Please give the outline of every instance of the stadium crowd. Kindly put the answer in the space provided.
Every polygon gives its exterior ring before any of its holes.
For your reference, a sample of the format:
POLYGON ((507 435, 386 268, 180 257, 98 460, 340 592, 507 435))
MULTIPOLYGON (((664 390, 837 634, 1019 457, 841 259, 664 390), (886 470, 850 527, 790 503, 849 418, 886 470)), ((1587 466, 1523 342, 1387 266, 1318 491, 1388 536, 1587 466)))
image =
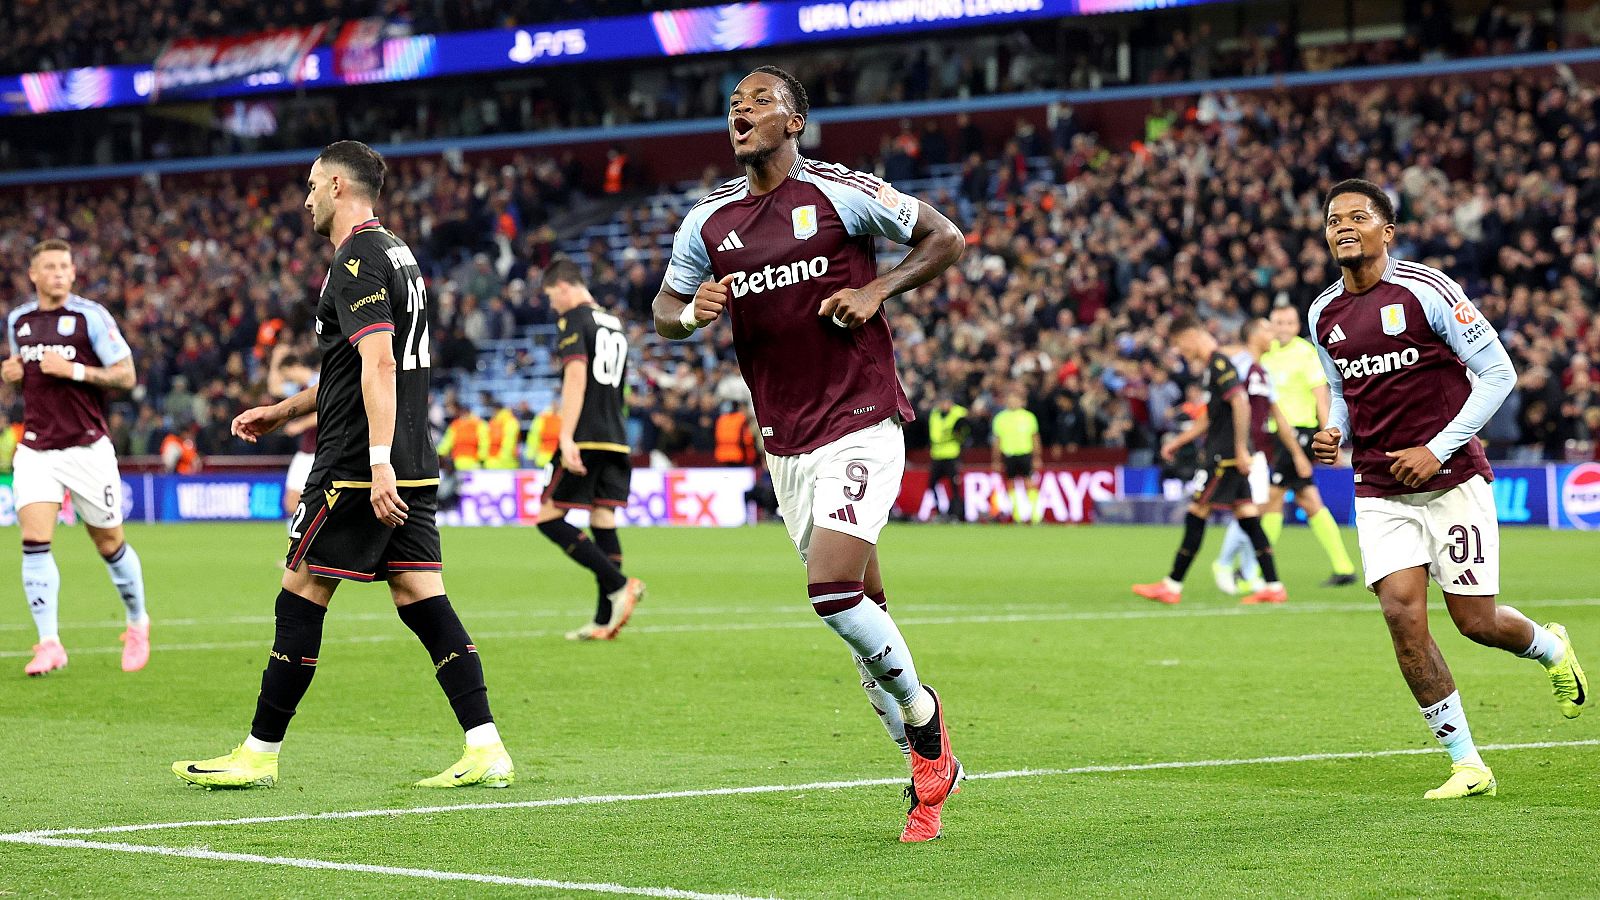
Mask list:
MULTIPOLYGON (((1109 148, 1062 115, 1052 129, 979 136, 991 164, 974 159, 948 188, 924 198, 948 211, 968 232, 969 252, 940 282, 888 303, 906 386, 918 411, 947 393, 972 407, 976 443, 1010 392, 1022 390, 1052 453, 1099 447, 1123 448, 1139 461, 1184 417, 1191 377, 1163 342, 1169 312, 1194 308, 1224 337, 1279 303, 1305 308, 1336 277, 1322 236, 1321 193, 1337 179, 1361 175, 1386 186, 1398 208, 1397 255, 1437 265, 1462 282, 1503 336, 1519 368, 1519 388, 1484 432, 1495 456, 1530 460, 1592 455, 1600 429, 1600 98, 1594 85, 1547 73, 1496 76, 1483 86, 1456 81, 1348 86, 1311 95, 1210 95, 1153 116, 1144 140, 1128 150, 1109 148), (1040 178, 1028 158, 1048 157, 1048 173, 1040 178)), ((12 275, 0 287, 0 308, 27 300, 26 248, 44 236, 65 236, 78 244, 79 293, 109 303, 135 348, 142 383, 115 425, 125 453, 150 452, 163 433, 188 430, 207 454, 244 451, 227 437, 227 419, 265 393, 265 363, 280 341, 309 354, 308 318, 328 249, 309 229, 297 173, 200 179, 172 188, 129 183, 103 195, 61 186, 0 197, 0 261, 12 275)), ((435 367, 446 372, 475 369, 478 345, 554 320, 538 289, 540 271, 560 243, 546 217, 573 201, 582 172, 531 155, 504 166, 437 158, 398 161, 382 215, 416 245, 433 280, 435 367)), ((648 308, 666 261, 652 234, 676 225, 658 203, 644 202, 619 214, 636 239, 624 248, 590 247, 593 292, 635 322, 637 361, 631 411, 637 451, 709 450, 716 414, 745 400, 726 328, 679 345, 651 339, 648 308)), ((930 135, 958 147, 962 136, 935 128, 885 135, 888 153, 871 164, 893 177, 917 172, 930 135)))
MULTIPOLYGON (((781 62, 809 85, 820 106, 829 108, 994 95, 1027 90, 1092 89, 1111 84, 1165 82, 1346 67, 1588 45, 1600 30, 1600 4, 1551 19, 1490 3, 1476 19, 1455 16, 1447 3, 1400 4, 1372 13, 1404 36, 1327 42, 1328 32, 1308 41, 1292 20, 1234 20, 1225 39, 1204 10, 1150 12, 1129 28, 1088 19, 950 36, 933 35, 891 45, 790 47, 781 62)), ((183 115, 149 117, 130 130, 104 111, 81 112, 76 120, 100 125, 61 132, 63 139, 41 141, 17 123, 0 122, 0 166, 35 167, 205 156, 312 147, 330 133, 369 135, 374 143, 518 133, 558 128, 603 127, 718 116, 731 86, 755 63, 737 54, 641 62, 627 66, 586 66, 365 86, 191 106, 183 115)), ((83 22, 64 19, 54 8, 25 2, 0 11, 0 26, 15 18, 13 54, 35 41, 50 45, 63 60, 82 55, 51 41, 81 42, 83 51, 104 55, 131 41, 150 54, 160 48, 149 33, 206 33, 267 27, 265 7, 249 6, 249 12, 169 0, 142 0, 86 7, 83 22), (121 31, 115 24, 130 8, 142 14, 121 31), (21 20, 42 16, 48 20, 31 27, 21 20)), ((614 2, 594 10, 560 0, 525 0, 511 5, 357 0, 304 0, 284 12, 286 23, 368 15, 385 16, 393 33, 447 30, 570 15, 659 9, 660 4, 614 2)))

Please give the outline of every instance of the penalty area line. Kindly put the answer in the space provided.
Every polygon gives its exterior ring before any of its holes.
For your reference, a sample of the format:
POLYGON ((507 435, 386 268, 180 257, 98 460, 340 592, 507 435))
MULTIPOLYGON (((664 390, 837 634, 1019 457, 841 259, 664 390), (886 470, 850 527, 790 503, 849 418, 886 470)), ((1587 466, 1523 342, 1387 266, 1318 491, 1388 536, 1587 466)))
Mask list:
MULTIPOLYGON (((595 795, 529 800, 307 813, 222 819, 39 830, 0 834, 0 842, 33 843, 66 835, 91 835, 179 829, 446 813, 450 812, 597 805, 666 800, 903 785, 907 778, 900 777, 695 789, 631 794, 595 795)), ((1443 751, 1436 747, 1421 747, 1254 757, 1089 765, 1066 768, 1022 769, 969 773, 968 780, 998 780, 1168 770, 1194 769, 1372 759, 1437 754, 1443 751)), ((1498 752, 1600 746, 1600 739, 1565 740, 1479 745, 1482 751, 1498 752)))
POLYGON ((613 883, 574 882, 557 880, 342 862, 296 857, 284 857, 217 851, 206 848, 183 848, 76 839, 0 835, 0 841, 37 846, 85 849, 215 861, 272 865, 312 870, 324 870, 405 877, 447 882, 468 882, 493 885, 539 888, 554 890, 697 900, 759 900, 745 895, 697 892, 672 888, 632 886, 613 883))

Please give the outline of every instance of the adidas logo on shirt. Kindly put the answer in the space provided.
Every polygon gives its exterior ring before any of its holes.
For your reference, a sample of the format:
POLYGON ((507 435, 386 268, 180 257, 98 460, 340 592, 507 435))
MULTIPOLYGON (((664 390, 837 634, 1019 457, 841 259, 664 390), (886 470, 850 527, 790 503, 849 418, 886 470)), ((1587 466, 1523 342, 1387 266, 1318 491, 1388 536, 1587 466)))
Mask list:
POLYGON ((1343 341, 1346 337, 1341 325, 1336 324, 1330 333, 1327 342, 1329 345, 1343 341))
POLYGON ((723 241, 718 245, 716 249, 724 252, 736 249, 743 249, 744 245, 735 231, 730 231, 723 241))

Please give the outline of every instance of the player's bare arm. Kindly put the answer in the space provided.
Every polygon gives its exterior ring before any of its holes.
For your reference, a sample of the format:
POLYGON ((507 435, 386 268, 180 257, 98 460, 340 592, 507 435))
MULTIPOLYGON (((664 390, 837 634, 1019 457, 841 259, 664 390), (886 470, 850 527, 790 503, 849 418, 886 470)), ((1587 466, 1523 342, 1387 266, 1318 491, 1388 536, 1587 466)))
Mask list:
POLYGON ((49 376, 82 382, 98 387, 121 390, 131 389, 136 384, 136 373, 131 356, 105 367, 92 366, 71 362, 55 351, 45 351, 40 358, 40 371, 49 376))
POLYGON ((1235 468, 1241 475, 1249 475, 1252 461, 1249 449, 1249 431, 1250 413, 1248 396, 1244 390, 1236 390, 1229 401, 1233 411, 1233 422, 1235 453, 1235 468))
POLYGON ((284 426, 284 433, 291 437, 296 437, 315 427, 318 421, 317 413, 314 411, 307 415, 296 418, 284 426))
POLYGON ((588 364, 585 360, 575 359, 566 363, 563 370, 563 379, 559 412, 561 423, 558 442, 563 467, 577 475, 587 474, 579 449, 575 443, 575 431, 582 412, 588 380, 588 364))
POLYGON ((657 334, 667 338, 677 340, 685 339, 699 329, 719 320, 732 297, 731 285, 735 276, 728 275, 717 281, 705 281, 691 298, 663 287, 653 302, 653 311, 657 334), (694 324, 690 325, 686 322, 692 315, 694 324))
POLYGON ((1312 472, 1311 462, 1299 445, 1296 431, 1281 411, 1277 403, 1272 403, 1270 407, 1272 420, 1276 423, 1278 439, 1288 450, 1295 466, 1296 472, 1300 477, 1309 477, 1312 472))
MULTIPOLYGON (((368 422, 369 446, 387 448, 392 446, 395 428, 397 364, 393 352, 393 336, 386 331, 364 337, 357 346, 362 361, 361 384, 363 400, 368 422)), ((375 516, 389 527, 397 527, 405 522, 407 505, 399 498, 394 467, 388 462, 380 462, 371 466, 372 482, 370 497, 375 516)))
POLYGON ((1435 475, 1442 466, 1442 462, 1425 446, 1417 446, 1398 451, 1388 451, 1385 455, 1394 460, 1389 471, 1397 480, 1407 487, 1420 487, 1435 475))
POLYGON ((318 387, 315 385, 278 403, 256 407, 245 411, 234 418, 231 425, 231 434, 253 444, 262 436, 276 430, 287 422, 298 417, 315 413, 318 387))
POLYGON ((887 299, 924 284, 938 275, 959 259, 965 245, 965 238, 959 228, 940 212, 923 201, 918 201, 918 217, 909 244, 911 251, 899 264, 861 288, 843 289, 824 299, 818 311, 819 317, 831 318, 843 327, 857 328, 872 318, 887 299))
POLYGON ((1163 459, 1170 462, 1181 448, 1205 435, 1209 428, 1209 416, 1203 412, 1188 426, 1177 434, 1167 439, 1162 445, 1160 454, 1163 459))

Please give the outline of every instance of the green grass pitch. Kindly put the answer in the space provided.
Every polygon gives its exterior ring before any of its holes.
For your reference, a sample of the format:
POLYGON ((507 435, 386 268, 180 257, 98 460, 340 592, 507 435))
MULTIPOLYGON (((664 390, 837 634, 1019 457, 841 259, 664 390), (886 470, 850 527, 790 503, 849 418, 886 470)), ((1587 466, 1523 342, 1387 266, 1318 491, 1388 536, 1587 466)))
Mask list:
MULTIPOLYGON (((1214 529, 1181 606, 1167 609, 1130 596, 1128 584, 1161 576, 1179 537, 1176 529, 891 526, 881 544, 890 600, 924 677, 945 695, 957 755, 975 777, 946 807, 943 840, 901 846, 903 763, 865 702, 844 646, 808 611, 802 570, 781 528, 623 531, 629 571, 648 580, 652 593, 618 643, 573 645, 560 637, 589 613, 593 582, 530 528, 446 532, 447 585, 483 656, 495 711, 521 780, 507 791, 420 792, 405 785, 456 760, 460 736, 422 650, 396 617, 381 586, 346 585, 332 604, 316 682, 292 725, 276 790, 206 793, 170 775, 171 760, 222 754, 244 737, 268 644, 284 531, 270 524, 131 527, 146 569, 154 626, 152 663, 136 675, 118 670, 119 604, 89 543, 77 529, 57 534, 69 669, 39 680, 22 676, 33 629, 17 587, 16 543, 0 548, 0 724, 0 833, 604 796, 610 801, 61 835, 64 846, 0 841, 0 896, 204 897, 571 896, 601 888, 658 896, 861 897, 1600 895, 1590 844, 1600 805, 1600 708, 1573 722, 1561 718, 1537 664, 1470 644, 1455 633, 1436 598, 1435 632, 1455 673, 1480 745, 1550 745, 1484 751, 1501 784, 1499 798, 1433 804, 1420 798, 1448 772, 1398 674, 1374 599, 1360 588, 1318 589, 1326 564, 1304 529, 1289 529, 1279 551, 1292 599, 1284 609, 1241 609, 1208 584, 1214 529), (760 785, 762 793, 695 793, 760 785), (179 850, 118 852, 103 844, 179 850), (835 788, 808 784, 895 779, 835 788), (1136 766, 1210 761, 1229 765, 1136 766)), ((1579 533, 1504 530, 1504 598, 1540 621, 1563 621, 1600 675, 1600 538, 1579 533)))

